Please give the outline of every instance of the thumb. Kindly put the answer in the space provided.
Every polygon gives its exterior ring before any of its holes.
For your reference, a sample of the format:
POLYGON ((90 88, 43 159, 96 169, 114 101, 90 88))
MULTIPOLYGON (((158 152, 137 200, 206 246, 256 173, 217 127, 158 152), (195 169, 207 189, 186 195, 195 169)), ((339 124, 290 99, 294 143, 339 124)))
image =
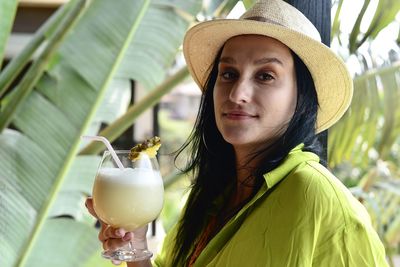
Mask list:
POLYGON ((96 218, 98 218, 98 217, 94 209, 93 204, 93 199, 92 197, 88 197, 85 202, 85 205, 89 213, 96 218))

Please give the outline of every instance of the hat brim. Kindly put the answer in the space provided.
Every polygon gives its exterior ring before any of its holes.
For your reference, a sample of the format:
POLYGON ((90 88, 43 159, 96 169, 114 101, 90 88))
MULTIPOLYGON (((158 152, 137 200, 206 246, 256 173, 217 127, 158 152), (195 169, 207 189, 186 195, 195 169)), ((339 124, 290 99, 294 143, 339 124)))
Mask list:
POLYGON ((268 36, 278 40, 287 46, 300 57, 309 70, 312 76, 318 96, 319 106, 317 118, 316 132, 320 132, 327 129, 341 118, 347 109, 351 102, 353 91, 353 84, 352 79, 344 63, 339 57, 335 55, 331 49, 320 42, 313 39, 303 34, 279 25, 251 20, 221 19, 201 23, 191 28, 185 36, 183 47, 184 56, 190 73, 197 84, 203 90, 213 63, 218 52, 225 42, 232 37, 240 35, 253 34, 268 36))

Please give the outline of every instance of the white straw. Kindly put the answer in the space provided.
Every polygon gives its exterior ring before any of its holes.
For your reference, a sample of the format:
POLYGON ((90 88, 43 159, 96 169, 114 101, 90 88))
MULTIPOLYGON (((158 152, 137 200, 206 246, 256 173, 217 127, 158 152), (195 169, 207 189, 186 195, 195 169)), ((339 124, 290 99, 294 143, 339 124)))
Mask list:
POLYGON ((103 142, 111 154, 111 155, 118 166, 122 171, 124 168, 121 162, 117 156, 109 141, 104 137, 102 136, 82 136, 83 139, 86 139, 94 141, 99 141, 103 142))

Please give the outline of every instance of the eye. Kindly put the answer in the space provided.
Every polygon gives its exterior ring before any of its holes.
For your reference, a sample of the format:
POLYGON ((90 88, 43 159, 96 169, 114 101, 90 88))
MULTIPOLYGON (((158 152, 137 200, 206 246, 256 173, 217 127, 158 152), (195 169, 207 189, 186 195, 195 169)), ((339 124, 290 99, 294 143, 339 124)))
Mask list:
POLYGON ((267 81, 274 80, 275 78, 271 73, 267 72, 262 72, 258 73, 256 77, 258 77, 256 78, 262 81, 267 81))
POLYGON ((235 71, 231 70, 224 70, 220 72, 220 78, 221 76, 222 80, 229 81, 236 79, 238 76, 238 75, 235 71))

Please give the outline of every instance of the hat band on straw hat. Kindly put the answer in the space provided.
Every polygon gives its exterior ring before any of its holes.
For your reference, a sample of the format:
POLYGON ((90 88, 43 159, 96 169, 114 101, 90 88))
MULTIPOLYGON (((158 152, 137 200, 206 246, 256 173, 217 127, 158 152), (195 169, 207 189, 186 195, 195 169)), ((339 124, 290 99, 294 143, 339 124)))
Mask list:
POLYGON ((255 17, 247 17, 242 19, 248 20, 252 20, 256 21, 265 22, 277 25, 283 26, 285 26, 277 22, 270 19, 258 16, 253 16, 255 17))

